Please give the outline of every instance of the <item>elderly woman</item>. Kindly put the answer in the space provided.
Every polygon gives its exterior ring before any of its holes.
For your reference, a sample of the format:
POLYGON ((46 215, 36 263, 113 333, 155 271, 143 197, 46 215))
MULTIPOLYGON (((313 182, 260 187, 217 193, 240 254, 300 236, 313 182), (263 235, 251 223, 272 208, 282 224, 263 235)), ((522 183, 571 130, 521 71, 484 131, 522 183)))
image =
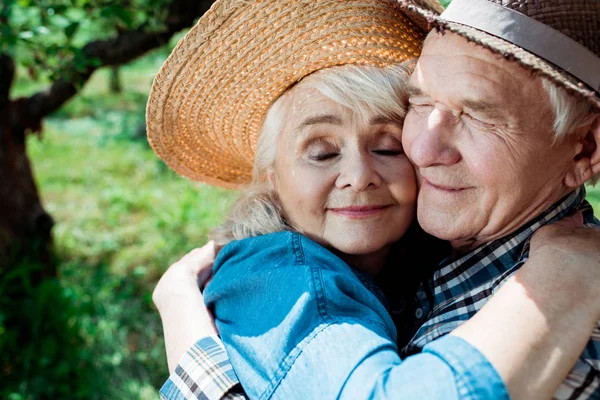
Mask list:
MULTIPOLYGON (((582 349, 589 334, 566 329, 560 319, 563 297, 557 294, 553 308, 541 310, 532 306, 528 296, 549 288, 541 284, 524 296, 515 281, 545 269, 560 268, 560 259, 550 266, 535 251, 522 272, 506 284, 480 313, 459 332, 425 346, 424 352, 401 360, 396 347, 397 329, 406 330, 401 318, 390 317, 392 300, 414 296, 414 282, 430 268, 421 256, 418 263, 410 258, 413 245, 431 246, 432 261, 444 248, 412 229, 417 190, 414 172, 401 147, 401 131, 407 96, 407 61, 417 56, 423 35, 391 2, 378 0, 296 1, 264 1, 220 0, 182 40, 156 78, 148 109, 148 133, 153 148, 174 170, 192 179, 231 188, 250 183, 228 221, 214 233, 221 250, 213 268, 214 277, 204 294, 240 382, 250 398, 507 398, 509 393, 522 394, 512 386, 514 374, 526 372, 532 380, 542 379, 547 391, 558 385, 582 349), (375 281, 390 270, 399 274, 396 292, 382 293, 375 281), (514 325, 519 341, 510 336, 490 341, 486 331, 505 327, 507 320, 514 325), (322 368, 311 383, 297 380, 307 368, 322 368), (318 364, 321 352, 335 353, 336 367, 318 364), (525 365, 549 359, 543 378, 525 365), (331 336, 339 339, 337 348, 323 347, 318 343, 331 336), (494 349, 509 347, 515 352, 500 354, 494 349)), ((186 328, 196 339, 202 330, 191 320, 172 323, 170 317, 188 309, 205 319, 192 294, 173 309, 172 297, 189 284, 172 288, 172 278, 160 282, 154 295, 163 319, 168 350, 186 328)), ((186 396, 184 386, 191 397, 208 398, 204 375, 193 378, 177 373, 163 389, 164 397, 186 396)), ((574 264, 573 282, 590 276, 590 266, 574 264)), ((594 318, 584 312, 570 317, 590 326, 594 318)))

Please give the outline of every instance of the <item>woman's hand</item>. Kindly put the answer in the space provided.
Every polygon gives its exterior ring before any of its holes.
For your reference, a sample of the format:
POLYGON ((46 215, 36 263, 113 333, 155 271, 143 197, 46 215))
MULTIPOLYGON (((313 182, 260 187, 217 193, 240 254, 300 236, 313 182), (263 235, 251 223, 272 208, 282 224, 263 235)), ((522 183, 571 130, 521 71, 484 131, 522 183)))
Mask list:
POLYGON ((533 235, 530 245, 530 261, 523 270, 524 279, 538 280, 542 284, 548 285, 548 290, 558 290, 565 300, 571 300, 574 307, 586 307, 590 312, 594 321, 600 320, 600 228, 584 227, 582 214, 579 212, 556 223, 542 227, 533 235))
POLYGON ((152 298, 159 311, 170 303, 175 298, 187 295, 190 292, 196 293, 207 284, 212 275, 212 267, 216 254, 214 241, 211 241, 202 247, 194 249, 169 267, 162 276, 154 289, 152 298))
POLYGON ((201 248, 193 250, 168 268, 159 281, 153 293, 153 301, 157 308, 162 320, 169 371, 172 373, 186 350, 194 344, 200 338, 217 334, 213 317, 205 306, 200 287, 204 287, 210 279, 212 274, 212 266, 216 255, 214 243, 211 241, 201 248))

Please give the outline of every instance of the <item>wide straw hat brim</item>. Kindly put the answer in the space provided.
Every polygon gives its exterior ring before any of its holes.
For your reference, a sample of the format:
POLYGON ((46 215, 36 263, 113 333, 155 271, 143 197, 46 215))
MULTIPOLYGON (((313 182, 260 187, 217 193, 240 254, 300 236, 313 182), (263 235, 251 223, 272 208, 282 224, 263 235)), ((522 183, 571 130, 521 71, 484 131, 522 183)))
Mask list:
POLYGON ((418 58, 425 32, 401 11, 397 3, 385 0, 219 0, 180 41, 155 78, 147 105, 147 128, 149 143, 158 155, 176 172, 193 180, 229 188, 237 188, 251 181, 256 142, 269 107, 281 94, 304 77, 321 69, 348 64, 370 65, 383 67, 418 58))
POLYGON ((449 31, 459 35, 472 42, 497 54, 508 61, 517 63, 527 70, 538 76, 544 77, 558 86, 563 88, 570 94, 587 100, 600 111, 600 95, 584 83, 577 79, 566 71, 526 50, 505 40, 471 27, 457 23, 447 21, 440 17, 440 12, 419 4, 422 0, 397 0, 402 9, 410 9, 413 14, 417 14, 429 24, 428 30, 435 29, 441 32, 449 31))

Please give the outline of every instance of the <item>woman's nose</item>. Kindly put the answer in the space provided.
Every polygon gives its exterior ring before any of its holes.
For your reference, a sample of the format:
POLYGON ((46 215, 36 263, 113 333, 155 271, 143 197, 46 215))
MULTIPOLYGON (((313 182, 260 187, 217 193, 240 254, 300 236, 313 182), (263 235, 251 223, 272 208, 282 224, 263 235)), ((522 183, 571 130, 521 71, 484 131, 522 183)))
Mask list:
POLYGON ((336 181, 336 186, 340 189, 349 188, 357 192, 363 191, 372 188, 378 187, 381 183, 381 177, 373 163, 368 156, 359 154, 351 157, 346 157, 346 159, 342 160, 340 172, 336 181))
POLYGON ((456 146, 456 131, 459 120, 450 111, 442 110, 435 108, 423 122, 416 128, 413 139, 406 150, 409 157, 416 166, 422 168, 437 165, 452 165, 458 162, 461 158, 460 152, 456 146))

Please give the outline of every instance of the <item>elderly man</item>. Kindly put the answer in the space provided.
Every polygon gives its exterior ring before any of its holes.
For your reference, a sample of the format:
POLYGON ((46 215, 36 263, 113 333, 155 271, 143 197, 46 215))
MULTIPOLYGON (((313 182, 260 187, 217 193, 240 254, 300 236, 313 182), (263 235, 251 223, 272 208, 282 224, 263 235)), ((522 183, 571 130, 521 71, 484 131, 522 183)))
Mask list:
MULTIPOLYGON (((501 284, 516 272, 528 258, 531 237, 536 230, 577 210, 582 210, 586 226, 599 226, 585 198, 584 184, 599 178, 600 166, 600 2, 595 0, 566 2, 557 0, 454 0, 448 10, 438 18, 432 10, 422 9, 414 2, 406 1, 407 12, 420 22, 424 16, 437 27, 428 37, 411 79, 410 109, 403 129, 403 142, 406 153, 416 166, 420 187, 418 202, 418 221, 425 231, 452 244, 453 256, 444 261, 418 292, 410 341, 403 351, 407 355, 418 352, 428 343, 452 331, 474 315, 501 284)), ((202 395, 213 398, 223 397, 236 381, 222 349, 216 341, 201 341, 183 362, 178 374, 197 369, 205 371, 202 395)), ((581 357, 554 396, 560 399, 600 399, 600 331, 597 325, 581 357)), ((205 266, 210 263, 210 256, 199 259, 205 266)), ((509 330, 490 334, 511 335, 509 330)), ((594 288, 580 288, 582 295, 594 288)))
MULTIPOLYGON (((456 257, 436 271, 430 282, 433 298, 429 300, 422 290, 415 314, 417 331, 404 352, 411 354, 427 343, 451 331, 475 313, 496 288, 517 270, 527 258, 529 238, 536 229, 576 209, 584 210, 585 222, 591 226, 599 225, 585 199, 584 182, 596 180, 600 171, 600 62, 599 53, 600 3, 593 1, 574 2, 568 11, 560 1, 513 1, 455 0, 438 23, 445 33, 431 32, 412 76, 411 109, 404 124, 403 141, 406 152, 417 168, 420 184, 418 203, 418 220, 423 229, 435 236, 450 241, 456 257), (555 66, 535 57, 532 53, 547 57, 555 66), (519 48, 508 41, 525 47, 519 48)), ((600 398, 600 331, 597 327, 580 359, 555 396, 564 399, 600 398)))

